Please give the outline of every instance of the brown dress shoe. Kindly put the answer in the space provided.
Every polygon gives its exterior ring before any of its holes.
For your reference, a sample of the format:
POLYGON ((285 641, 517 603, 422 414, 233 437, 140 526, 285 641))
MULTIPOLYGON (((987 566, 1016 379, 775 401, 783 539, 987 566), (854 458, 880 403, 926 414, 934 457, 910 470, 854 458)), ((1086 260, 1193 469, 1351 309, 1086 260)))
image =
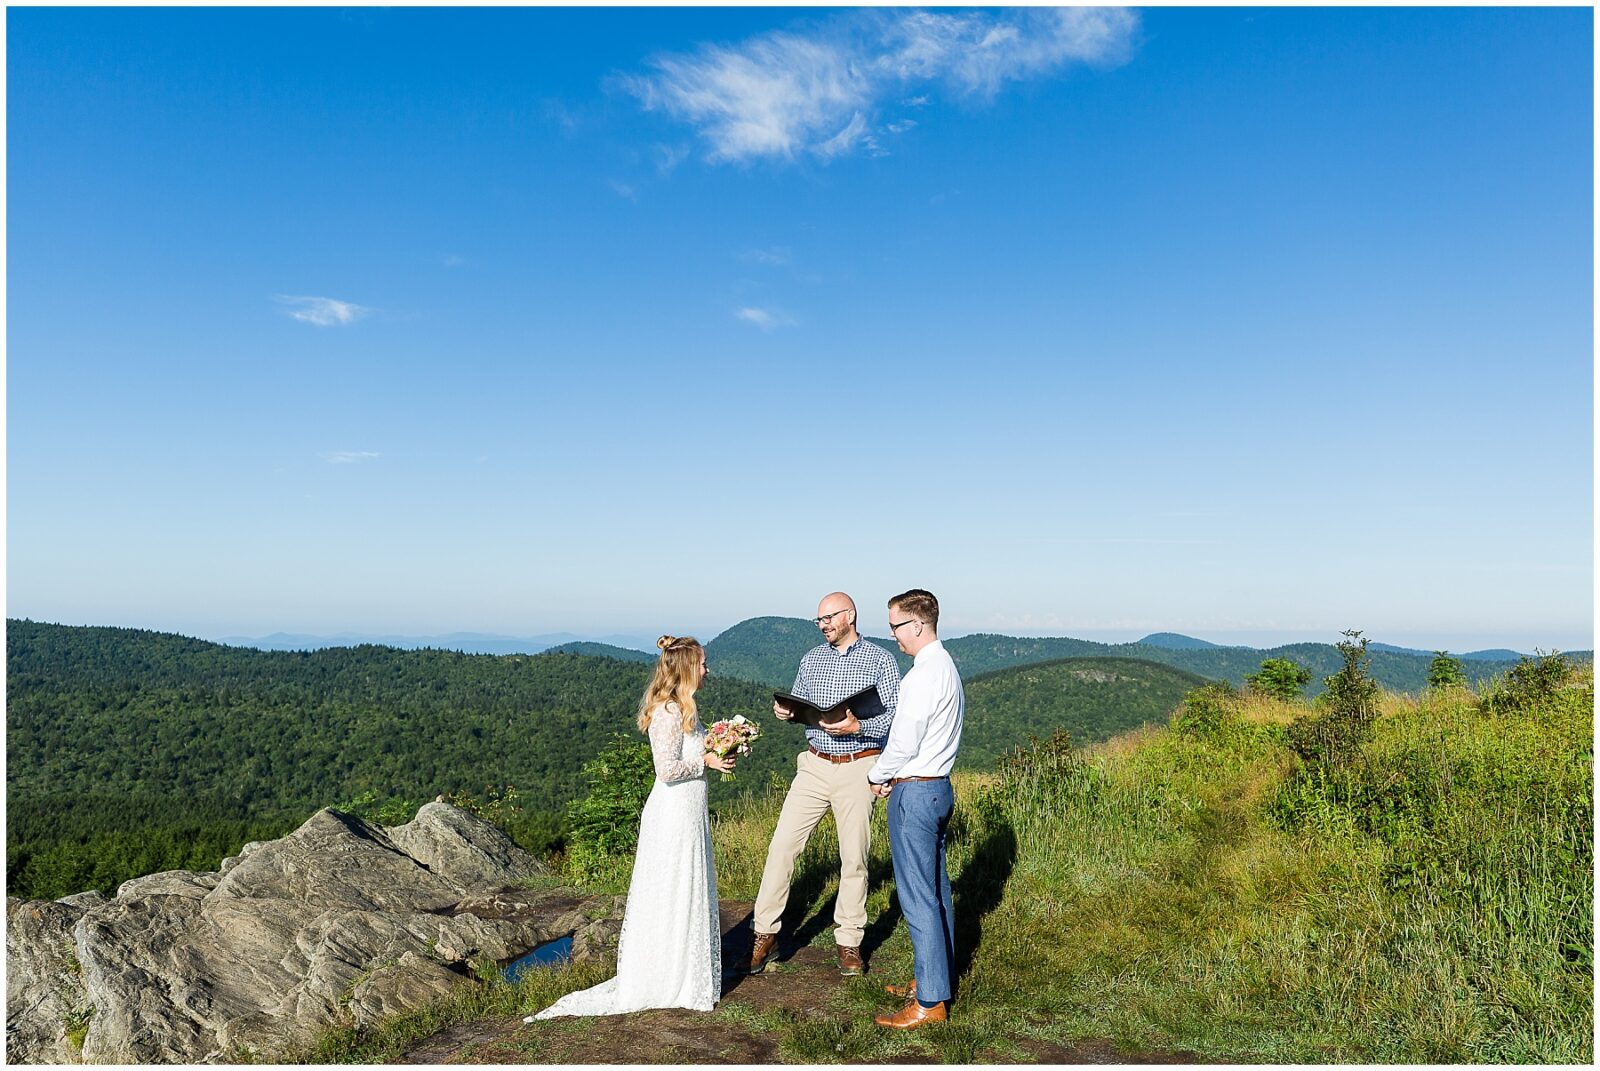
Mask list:
POLYGON ((891 995, 899 998, 914 999, 916 994, 916 983, 914 979, 908 984, 903 985, 890 983, 884 986, 885 991, 891 995))
POLYGON ((947 1020, 947 1010, 946 1003, 942 1001, 929 1008, 925 1008, 915 1000, 911 1000, 907 1005, 895 1014, 882 1014, 875 1017, 875 1021, 878 1025, 895 1029, 913 1029, 928 1022, 942 1022, 947 1020))
POLYGON ((849 947, 840 945, 836 947, 839 968, 841 976, 858 976, 866 973, 866 966, 859 947, 849 947))
POLYGON ((753 943, 749 956, 734 965, 733 972, 752 974, 764 972, 777 948, 777 933, 762 933, 756 932, 753 943))

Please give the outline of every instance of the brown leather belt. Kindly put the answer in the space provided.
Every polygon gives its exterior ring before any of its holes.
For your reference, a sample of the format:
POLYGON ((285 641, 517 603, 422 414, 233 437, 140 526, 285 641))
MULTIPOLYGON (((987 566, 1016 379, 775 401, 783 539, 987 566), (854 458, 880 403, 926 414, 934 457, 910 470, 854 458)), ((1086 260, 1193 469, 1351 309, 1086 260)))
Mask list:
POLYGON ((909 776, 892 778, 888 783, 890 786, 895 785, 905 782, 916 782, 939 781, 948 779, 948 775, 938 775, 936 776, 909 776))
POLYGON ((813 747, 808 746, 808 750, 814 755, 836 764, 847 763, 859 759, 881 754, 883 748, 871 748, 848 754, 838 755, 824 753, 813 747))

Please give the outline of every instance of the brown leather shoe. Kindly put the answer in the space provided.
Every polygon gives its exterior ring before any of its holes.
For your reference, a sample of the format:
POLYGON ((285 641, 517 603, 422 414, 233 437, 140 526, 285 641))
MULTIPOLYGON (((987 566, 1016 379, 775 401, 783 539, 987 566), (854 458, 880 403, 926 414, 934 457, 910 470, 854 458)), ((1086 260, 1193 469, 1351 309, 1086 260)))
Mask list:
POLYGON ((762 933, 756 932, 749 956, 735 964, 733 972, 753 974, 764 972, 769 965, 769 961, 777 949, 777 933, 762 933))
POLYGON ((929 1008, 925 1008, 915 1000, 911 1000, 907 1005, 895 1014, 882 1014, 875 1017, 875 1021, 878 1025, 895 1029, 912 1029, 930 1022, 942 1022, 947 1020, 947 1010, 946 1003, 942 1001, 929 1008))
POLYGON ((859 947, 847 947, 840 944, 837 948, 837 955, 839 968, 841 976, 858 976, 866 973, 866 966, 859 947))
POLYGON ((887 993, 898 998, 914 999, 916 994, 916 983, 914 979, 908 984, 887 984, 883 987, 887 993))

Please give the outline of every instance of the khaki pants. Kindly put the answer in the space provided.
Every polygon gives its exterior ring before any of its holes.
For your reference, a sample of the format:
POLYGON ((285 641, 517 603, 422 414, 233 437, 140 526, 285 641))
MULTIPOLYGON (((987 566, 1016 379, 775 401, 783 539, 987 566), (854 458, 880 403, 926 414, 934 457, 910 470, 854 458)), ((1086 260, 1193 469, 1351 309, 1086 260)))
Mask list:
POLYGON ((835 907, 836 943, 845 947, 858 947, 863 939, 866 922, 867 868, 873 798, 866 779, 875 757, 869 757, 845 763, 833 763, 806 751, 797 756, 797 774, 785 799, 765 863, 763 875, 754 910, 754 930, 759 933, 777 933, 788 898, 795 865, 812 833, 831 806, 837 826, 841 861, 840 883, 835 907))

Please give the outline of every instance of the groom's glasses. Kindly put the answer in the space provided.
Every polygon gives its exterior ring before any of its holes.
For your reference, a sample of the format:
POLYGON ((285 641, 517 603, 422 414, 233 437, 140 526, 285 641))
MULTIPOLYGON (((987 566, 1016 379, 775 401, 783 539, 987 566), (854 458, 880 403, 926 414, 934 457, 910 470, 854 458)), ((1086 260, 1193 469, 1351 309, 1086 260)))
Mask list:
POLYGON ((845 612, 851 612, 847 609, 842 610, 817 617, 812 619, 814 626, 820 626, 830 623, 833 618, 845 612))
POLYGON ((908 619, 898 623, 890 622, 891 634, 893 636, 898 628, 913 623, 919 619, 908 619))

